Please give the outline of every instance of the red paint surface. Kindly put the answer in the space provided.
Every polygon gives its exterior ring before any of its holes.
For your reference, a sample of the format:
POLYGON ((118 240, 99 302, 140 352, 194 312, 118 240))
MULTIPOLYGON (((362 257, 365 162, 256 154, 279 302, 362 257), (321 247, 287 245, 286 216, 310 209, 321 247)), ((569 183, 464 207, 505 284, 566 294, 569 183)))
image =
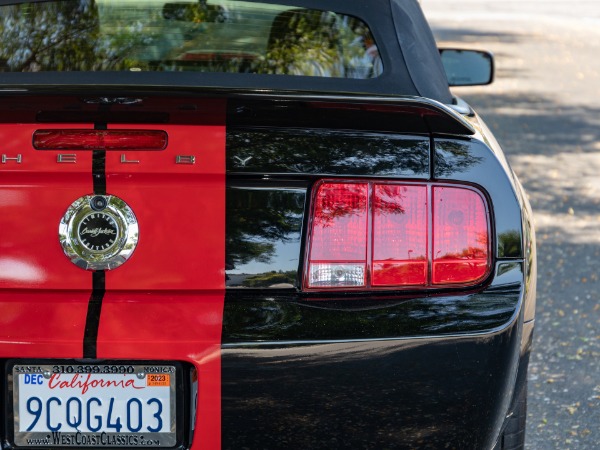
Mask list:
MULTIPOLYGON (((169 126, 161 127, 169 134, 169 145, 165 151, 106 152, 107 193, 121 198, 131 207, 139 223, 139 242, 131 258, 119 269, 107 273, 107 290, 207 290, 224 289, 225 195, 225 130, 224 125, 201 125, 169 126), (175 163, 177 155, 196 156, 196 164, 190 165, 175 163), (122 155, 129 161, 140 161, 136 163, 121 164, 122 155)), ((109 129, 131 129, 131 124, 117 127, 109 125, 109 129)))
POLYGON ((193 449, 219 449, 221 440, 221 336, 224 294, 220 289, 216 291, 168 293, 161 294, 138 292, 108 292, 104 298, 98 344, 98 358, 166 360, 188 361, 195 365, 199 374, 199 385, 197 417, 193 449))
MULTIPOLYGON (((122 267, 106 273, 106 292, 103 300, 97 346, 97 358, 165 360, 187 361, 197 368, 199 376, 198 409, 193 448, 218 449, 221 445, 221 336, 224 297, 225 237, 225 102, 202 101, 197 111, 185 115, 185 125, 108 125, 108 129, 163 129, 169 133, 169 146, 163 151, 106 152, 107 193, 121 198, 130 205, 138 219, 140 233, 138 245, 132 257, 122 267), (175 165, 176 155, 196 157, 196 165, 175 165)), ((69 205, 78 198, 92 193, 92 151, 35 151, 31 146, 32 133, 39 128, 91 129, 92 125, 46 124, 38 125, 0 124, 1 153, 11 157, 22 154, 23 164, 0 165, 0 269, 0 300, 0 357, 29 358, 81 358, 86 317, 92 285, 92 274, 75 266, 66 258, 58 241, 58 224, 69 205), (77 154, 77 164, 56 164, 57 153, 77 154)), ((174 109, 170 117, 179 117, 174 109)))
POLYGON ((82 352, 85 323, 91 289, 87 291, 66 291, 0 290, 0 358, 82 358, 82 352))
MULTIPOLYGON (((91 291, 90 274, 74 266, 65 256, 58 239, 59 222, 71 203, 78 198, 92 192, 91 156, 89 152, 68 152, 78 154, 79 164, 57 164, 57 153, 38 152, 32 148, 32 135, 38 126, 30 124, 1 124, 0 129, 1 154, 13 159, 21 154, 21 165, 10 159, 0 167, 0 357, 37 358, 70 358, 81 357, 87 307, 91 291)), ((91 128, 91 125, 70 125, 69 128, 91 128)))
MULTIPOLYGON (((198 411, 193 448, 220 449, 221 417, 220 377, 221 373, 220 351, 224 296, 225 238, 225 113, 224 103, 214 103, 210 118, 223 117, 220 125, 162 126, 169 135, 168 149, 158 152, 124 152, 126 161, 140 161, 133 164, 121 164, 121 152, 106 153, 107 193, 121 198, 133 209, 139 224, 139 241, 133 256, 122 267, 106 273, 106 292, 103 302, 97 349, 99 358, 166 360, 181 360, 193 363, 199 372, 198 411), (196 165, 175 165, 176 155, 196 156, 196 165)), ((131 125, 109 126, 109 129, 132 129, 131 125)))
MULTIPOLYGON (((58 239, 59 222, 73 201, 93 191, 91 171, 92 157, 91 152, 77 152, 78 164, 57 164, 57 152, 45 152, 33 150, 31 137, 38 126, 28 125, 0 125, 0 140, 3 144, 0 153, 11 159, 21 154, 22 164, 10 160, 0 166, 0 289, 40 289, 91 290, 89 274, 73 265, 65 256, 58 239)), ((85 126, 81 125, 68 125, 73 128, 85 126)))

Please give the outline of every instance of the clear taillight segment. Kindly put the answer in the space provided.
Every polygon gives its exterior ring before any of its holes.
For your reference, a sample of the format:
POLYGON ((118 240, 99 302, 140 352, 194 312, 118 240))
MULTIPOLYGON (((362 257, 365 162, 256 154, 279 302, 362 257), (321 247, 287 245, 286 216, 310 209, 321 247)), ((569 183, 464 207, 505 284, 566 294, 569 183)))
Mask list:
POLYGON ((392 289, 409 287, 466 286, 477 284, 489 274, 491 261, 488 212, 483 196, 474 189, 452 185, 430 185, 366 182, 347 183, 329 181, 318 184, 313 200, 305 287, 309 289, 356 288, 392 289))

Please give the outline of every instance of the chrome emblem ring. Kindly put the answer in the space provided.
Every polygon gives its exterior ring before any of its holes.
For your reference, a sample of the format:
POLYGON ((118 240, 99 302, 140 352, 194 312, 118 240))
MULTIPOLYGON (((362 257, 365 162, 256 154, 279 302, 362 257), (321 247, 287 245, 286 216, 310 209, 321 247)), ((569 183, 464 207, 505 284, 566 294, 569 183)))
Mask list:
POLYGON ((77 266, 86 270, 111 270, 120 266, 131 257, 137 244, 139 235, 139 227, 135 216, 131 208, 120 198, 110 195, 88 195, 78 199, 72 203, 61 220, 59 226, 59 239, 66 256, 77 266))

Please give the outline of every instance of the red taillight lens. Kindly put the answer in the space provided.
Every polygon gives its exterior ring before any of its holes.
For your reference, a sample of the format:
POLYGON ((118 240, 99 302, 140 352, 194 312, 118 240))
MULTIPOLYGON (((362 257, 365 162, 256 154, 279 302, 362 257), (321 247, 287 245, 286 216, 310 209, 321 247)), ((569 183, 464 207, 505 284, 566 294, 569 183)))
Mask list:
POLYGON ((453 187, 441 187, 435 186, 433 190, 433 257, 432 284, 469 284, 479 280, 488 272, 488 253, 489 243, 487 214, 483 200, 479 194, 472 190, 453 187))
POLYGON ((345 184, 337 183, 335 184, 322 184, 316 192, 316 204, 313 216, 313 228, 309 269, 309 283, 311 287, 366 286, 367 238, 368 183, 345 184))
POLYGON ((167 132, 160 130, 82 130, 78 129, 66 130, 35 130, 33 137, 33 147, 37 150, 151 150, 162 150, 167 147, 168 139, 167 132))
POLYGON ((346 183, 331 181, 318 184, 313 200, 306 283, 307 289, 338 288, 369 288, 382 289, 454 285, 467 286, 476 284, 486 277, 490 269, 489 219, 483 196, 471 188, 446 185, 428 185, 366 182, 346 183))
POLYGON ((374 186, 373 199, 373 223, 372 227, 373 245, 372 286, 383 286, 422 285, 427 284, 427 268, 428 264, 427 251, 428 238, 427 233, 428 212, 427 207, 427 186, 380 184, 374 186))

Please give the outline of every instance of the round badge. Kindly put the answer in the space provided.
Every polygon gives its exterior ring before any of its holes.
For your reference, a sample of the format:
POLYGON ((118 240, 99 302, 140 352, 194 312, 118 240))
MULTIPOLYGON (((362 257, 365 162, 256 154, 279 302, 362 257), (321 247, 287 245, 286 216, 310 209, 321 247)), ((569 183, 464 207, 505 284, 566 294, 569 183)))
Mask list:
POLYGON ((102 251, 111 248, 116 242, 119 229, 115 220, 111 215, 100 212, 93 212, 84 217, 80 223, 78 229, 78 240, 90 251, 102 251))
POLYGON ((107 195, 89 195, 80 198, 73 202, 61 220, 59 227, 59 239, 66 256, 78 267, 88 270, 110 270, 120 266, 131 257, 138 241, 139 231, 137 220, 131 208, 121 199, 115 196, 107 195))

